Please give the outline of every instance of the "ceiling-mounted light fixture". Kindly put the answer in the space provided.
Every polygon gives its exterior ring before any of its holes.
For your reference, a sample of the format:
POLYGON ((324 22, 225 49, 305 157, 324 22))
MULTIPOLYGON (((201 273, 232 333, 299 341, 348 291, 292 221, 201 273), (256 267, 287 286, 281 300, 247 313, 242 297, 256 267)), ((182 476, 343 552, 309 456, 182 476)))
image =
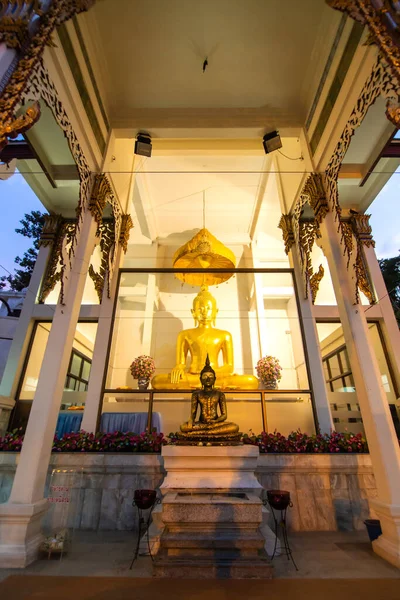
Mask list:
POLYGON ((281 139, 278 132, 277 131, 273 131, 273 132, 268 133, 263 136, 263 146, 266 154, 267 154, 278 149, 282 147, 282 144, 281 139))
POLYGON ((151 157, 152 151, 151 136, 146 133, 138 133, 135 142, 134 153, 142 156, 151 157))

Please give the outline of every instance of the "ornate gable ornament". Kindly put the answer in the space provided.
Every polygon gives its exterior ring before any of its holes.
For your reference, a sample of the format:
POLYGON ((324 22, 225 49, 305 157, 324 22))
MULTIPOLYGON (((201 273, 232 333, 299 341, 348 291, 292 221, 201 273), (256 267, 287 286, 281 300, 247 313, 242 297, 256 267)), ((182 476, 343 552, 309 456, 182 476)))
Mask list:
MULTIPOLYGON (((81 12, 86 11, 94 4, 94 0, 8 0, 0 0, 0 42, 4 42, 9 48, 16 49, 17 53, 9 68, 5 77, 3 87, 0 83, 0 133, 9 128, 15 128, 14 119, 14 112, 21 101, 31 76, 39 66, 46 45, 51 44, 51 37, 56 27, 81 12)), ((3 136, 2 142, 6 144, 8 138, 3 136)))
POLYGON ((399 3, 391 0, 326 0, 328 5, 335 9, 346 13, 353 19, 367 26, 369 31, 368 43, 377 45, 381 54, 387 62, 392 73, 400 82, 400 49, 399 45, 400 33, 400 8, 399 3))

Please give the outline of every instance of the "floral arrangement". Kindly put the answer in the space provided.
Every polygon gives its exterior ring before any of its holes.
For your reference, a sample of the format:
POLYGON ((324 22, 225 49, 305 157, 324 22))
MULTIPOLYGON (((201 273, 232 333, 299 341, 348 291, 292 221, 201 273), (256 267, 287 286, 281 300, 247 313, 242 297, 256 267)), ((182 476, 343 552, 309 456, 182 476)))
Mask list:
MULTIPOLYGON (((140 434, 125 432, 104 433, 100 432, 95 434, 82 431, 74 433, 66 433, 62 438, 54 437, 52 452, 140 452, 157 453, 161 452, 161 447, 169 442, 162 433, 158 433, 155 428, 151 431, 146 431, 140 434)), ((17 429, 11 432, 6 433, 4 437, 0 437, 0 450, 17 452, 20 451, 23 443, 24 436, 21 429, 17 429)))
POLYGON ((261 380, 266 381, 279 381, 281 378, 281 374, 282 368, 280 364, 278 359, 272 356, 266 356, 258 360, 256 367, 257 375, 261 380))
POLYGON ((83 452, 142 452, 157 453, 161 452, 161 447, 168 443, 163 433, 158 433, 155 428, 151 431, 146 431, 140 434, 125 432, 104 433, 100 432, 95 434, 82 431, 75 433, 67 433, 60 439, 54 437, 52 452, 74 452, 78 451, 83 452))
POLYGON ((269 433, 263 432, 257 436, 250 432, 250 435, 244 434, 242 439, 243 443, 247 444, 258 445, 260 453, 363 453, 368 452, 368 445, 366 440, 361 433, 357 434, 349 433, 340 433, 333 431, 329 434, 317 434, 309 435, 298 430, 291 433, 286 437, 278 432, 269 433))
MULTIPOLYGON (((368 452, 368 445, 362 434, 340 433, 334 431, 329 434, 317 434, 309 435, 300 431, 294 431, 286 437, 276 431, 272 433, 263 432, 258 435, 251 433, 242 436, 242 443, 258 446, 260 453, 363 453, 368 452)), ((121 452, 160 453, 163 445, 176 443, 178 434, 171 434, 167 437, 153 429, 139 434, 127 432, 99 433, 94 434, 83 431, 65 434, 62 438, 54 437, 52 452, 121 452)), ((0 438, 0 451, 6 451, 17 452, 21 450, 24 437, 21 429, 16 429, 0 438)))
POLYGON ((141 355, 134 360, 130 366, 130 370, 133 378, 136 379, 150 379, 154 373, 155 369, 155 363, 153 358, 147 355, 141 355))
POLYGON ((14 429, 13 431, 5 433, 4 437, 0 437, 0 451, 11 451, 16 452, 20 451, 23 443, 24 435, 22 432, 22 428, 14 429))

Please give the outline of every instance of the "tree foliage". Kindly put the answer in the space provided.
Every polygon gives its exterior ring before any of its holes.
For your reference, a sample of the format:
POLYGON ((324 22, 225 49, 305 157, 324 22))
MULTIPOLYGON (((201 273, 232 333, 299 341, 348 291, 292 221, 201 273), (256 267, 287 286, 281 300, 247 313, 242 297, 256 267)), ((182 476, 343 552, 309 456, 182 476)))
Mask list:
POLYGON ((380 259, 379 263, 386 286, 390 297, 397 321, 400 327, 400 253, 398 256, 387 259, 380 259))
POLYGON ((33 270, 37 257, 40 236, 44 223, 45 213, 35 210, 25 214, 23 219, 20 220, 22 227, 15 229, 16 232, 26 237, 33 239, 33 246, 23 253, 22 259, 19 255, 15 259, 15 263, 21 267, 14 270, 14 275, 11 274, 0 278, 0 289, 8 286, 11 290, 18 291, 28 287, 33 270))

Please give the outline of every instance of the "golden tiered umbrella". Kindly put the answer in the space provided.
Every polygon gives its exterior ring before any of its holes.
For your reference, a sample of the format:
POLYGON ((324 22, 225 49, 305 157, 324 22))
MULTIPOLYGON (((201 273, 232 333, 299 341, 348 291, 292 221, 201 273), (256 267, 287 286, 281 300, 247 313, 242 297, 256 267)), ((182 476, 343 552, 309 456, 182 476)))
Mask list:
MULTIPOLYGON (((236 265, 236 261, 234 253, 211 234, 207 229, 203 228, 188 242, 176 251, 173 258, 173 267, 178 270, 183 269, 234 269, 236 265)), ((211 273, 185 273, 177 272, 176 277, 182 281, 191 285, 199 286, 204 285, 210 286, 219 284, 228 280, 234 274, 229 272, 211 273)))

